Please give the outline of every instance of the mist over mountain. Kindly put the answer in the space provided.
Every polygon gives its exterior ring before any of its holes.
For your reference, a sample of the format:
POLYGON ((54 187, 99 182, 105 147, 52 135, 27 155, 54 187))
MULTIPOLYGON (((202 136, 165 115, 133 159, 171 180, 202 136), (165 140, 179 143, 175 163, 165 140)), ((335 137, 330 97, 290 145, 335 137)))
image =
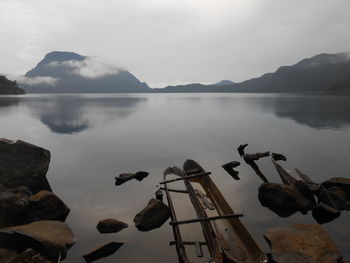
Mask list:
POLYGON ((232 81, 230 80, 222 80, 216 83, 210 85, 217 86, 224 86, 236 84, 232 81))
POLYGON ((142 83, 133 75, 125 69, 108 64, 100 59, 84 56, 71 52, 54 51, 48 54, 32 69, 25 74, 25 78, 20 82, 20 86, 24 88, 29 93, 113 93, 136 92, 149 92, 150 89, 146 83, 142 83))
POLYGON ((273 73, 269 73, 265 74, 260 77, 229 85, 211 85, 193 84, 177 86, 169 86, 158 92, 233 92, 256 93, 324 93, 345 94, 350 93, 350 53, 343 53, 333 54, 320 54, 313 57, 304 59, 294 65, 288 66, 283 66, 279 68, 273 73))
POLYGON ((0 75, 0 95, 20 94, 24 94, 25 93, 23 89, 19 88, 16 82, 17 81, 12 81, 8 79, 4 76, 0 75))

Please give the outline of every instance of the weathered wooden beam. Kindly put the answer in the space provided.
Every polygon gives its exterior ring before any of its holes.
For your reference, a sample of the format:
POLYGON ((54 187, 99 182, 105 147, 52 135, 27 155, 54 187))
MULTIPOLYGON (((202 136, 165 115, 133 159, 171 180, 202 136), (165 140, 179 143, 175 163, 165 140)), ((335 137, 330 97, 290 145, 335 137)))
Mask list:
POLYGON ((186 224, 199 222, 210 221, 222 219, 229 218, 236 218, 243 217, 243 214, 229 214, 225 215, 217 216, 212 217, 200 218, 193 219, 180 221, 172 221, 168 223, 171 225, 175 225, 186 224))
POLYGON ((161 182, 159 183, 161 184, 165 184, 177 181, 182 181, 182 180, 194 178, 203 176, 208 175, 212 174, 210 173, 212 172, 207 172, 203 173, 200 173, 192 175, 186 176, 182 176, 184 177, 169 180, 161 182))

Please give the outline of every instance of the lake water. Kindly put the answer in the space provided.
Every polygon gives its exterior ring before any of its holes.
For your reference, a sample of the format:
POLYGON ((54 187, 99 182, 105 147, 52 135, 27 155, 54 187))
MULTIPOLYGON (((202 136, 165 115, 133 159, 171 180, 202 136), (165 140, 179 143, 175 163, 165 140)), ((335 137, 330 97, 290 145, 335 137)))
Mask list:
MULTIPOLYGON (((252 153, 269 150, 285 154, 289 160, 281 164, 288 169, 299 168, 319 183, 334 176, 350 177, 350 163, 349 153, 350 139, 350 97, 302 96, 296 95, 224 94, 92 94, 88 95, 28 95, 17 97, 0 97, 0 137, 24 140, 50 150, 52 157, 47 177, 55 193, 63 199, 71 209, 67 222, 77 236, 77 242, 71 249, 65 262, 85 262, 80 255, 107 241, 126 242, 114 255, 98 261, 102 263, 112 262, 177 263, 175 248, 168 245, 173 238, 171 228, 167 222, 162 228, 148 232, 140 232, 133 226, 133 218, 152 198, 165 168, 176 165, 181 167, 185 159, 194 159, 207 170, 212 172, 212 178, 236 212, 244 214, 242 221, 263 249, 270 251, 262 236, 267 227, 284 226, 296 223, 314 223, 311 215, 304 216, 298 213, 288 218, 280 218, 268 209, 261 206, 257 196, 260 180, 244 162, 239 168, 241 180, 236 182, 221 168, 222 164, 234 160, 241 161, 236 149, 241 143, 250 143, 246 151, 252 153), (111 217, 127 222, 130 227, 116 234, 99 234, 96 229, 97 221, 111 217), (118 187, 114 185, 114 176, 124 172, 135 172, 140 170, 148 171, 151 175, 142 181, 130 181, 118 187)), ((350 212, 343 212, 341 217, 330 223, 324 225, 346 258, 350 259, 350 212)), ((189 199, 180 193, 173 196, 179 219, 188 219, 194 216, 189 199)), ((281 182, 269 159, 258 160, 259 165, 270 181, 281 182)), ((184 240, 200 240, 200 230, 196 224, 183 227, 184 240)), ((189 254, 193 254, 193 248, 188 247, 189 254)), ((175 185, 181 187, 181 182, 175 185)))

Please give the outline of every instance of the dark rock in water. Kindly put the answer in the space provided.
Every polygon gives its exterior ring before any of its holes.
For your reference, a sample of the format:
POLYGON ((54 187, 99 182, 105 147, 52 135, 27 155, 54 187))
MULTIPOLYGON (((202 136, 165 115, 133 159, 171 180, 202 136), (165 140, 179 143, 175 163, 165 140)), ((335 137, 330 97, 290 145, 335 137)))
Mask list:
POLYGON ((16 258, 18 255, 19 254, 15 251, 10 249, 4 248, 0 248, 0 262, 7 262, 12 259, 16 258))
POLYGON ((30 208, 30 216, 32 221, 43 220, 54 220, 65 221, 70 211, 69 207, 65 205, 63 201, 52 192, 46 190, 42 190, 29 198, 30 208))
POLYGON ((157 200, 162 201, 163 201, 163 195, 164 197, 163 192, 161 189, 159 189, 155 192, 155 196, 157 200))
POLYGON ((46 176, 47 171, 49 167, 50 157, 50 152, 42 148, 20 140, 16 141, 12 141, 5 139, 0 139, 0 184, 2 184, 8 188, 12 188, 20 186, 27 186, 34 193, 35 193, 41 190, 51 190, 48 182, 46 176))
POLYGON ((259 188, 259 192, 258 197, 262 205, 267 207, 271 210, 277 214, 282 217, 287 217, 299 211, 303 213, 313 209, 315 205, 314 203, 303 195, 293 186, 273 183, 263 183, 259 188))
POLYGON ((134 174, 134 178, 139 181, 141 181, 146 177, 150 174, 149 173, 144 171, 140 171, 134 174))
POLYGON ((20 254, 16 257, 6 262, 7 263, 51 263, 45 257, 33 250, 34 249, 29 248, 20 254))
POLYGON ((29 196, 30 192, 27 187, 20 187, 12 189, 7 189, 4 187, 1 189, 4 191, 0 191, 0 228, 16 225, 24 223, 27 218, 27 214, 29 210, 28 194, 29 196))
POLYGON ((284 155, 277 153, 272 153, 271 156, 275 161, 280 161, 278 160, 287 161, 287 159, 284 155))
POLYGON ((110 218, 102 220, 100 220, 97 225, 97 228, 100 233, 116 233, 122 230, 123 229, 128 227, 128 224, 118 220, 110 218))
POLYGON ((159 200, 151 199, 146 207, 140 212, 135 216, 134 220, 136 228, 141 231, 149 231, 153 229, 158 228, 164 224, 168 219, 170 216, 170 211, 169 207, 159 200))
POLYGON ((312 211, 313 218, 315 219, 317 223, 322 224, 330 222, 339 217, 341 213, 340 212, 339 210, 323 202, 320 202, 312 211))
POLYGON ((116 242, 112 242, 108 243, 98 247, 90 252, 87 253, 83 255, 84 258, 86 262, 92 262, 101 258, 109 256, 115 253, 124 243, 116 242))
POLYGON ((350 210, 350 178, 336 177, 328 180, 322 183, 321 186, 319 193, 319 200, 328 204, 332 206, 336 206, 339 210, 350 210))
POLYGON ((123 173, 121 174, 117 177, 115 177, 115 185, 120 185, 130 180, 135 179, 139 181, 141 181, 150 174, 148 172, 140 171, 134 174, 132 173, 123 173))
POLYGON ((265 238, 272 250, 271 257, 272 255, 273 262, 280 263, 289 263, 293 262, 308 263, 341 263, 342 257, 336 245, 324 229, 318 224, 301 224, 288 227, 274 228, 268 229, 264 235, 265 238))
POLYGON ((61 255, 62 260, 66 257, 67 251, 74 243, 75 241, 74 235, 72 231, 66 224, 59 221, 38 221, 29 224, 18 226, 0 229, 0 247, 10 248, 19 251, 23 251, 28 248, 31 248, 48 258, 56 259, 61 255))

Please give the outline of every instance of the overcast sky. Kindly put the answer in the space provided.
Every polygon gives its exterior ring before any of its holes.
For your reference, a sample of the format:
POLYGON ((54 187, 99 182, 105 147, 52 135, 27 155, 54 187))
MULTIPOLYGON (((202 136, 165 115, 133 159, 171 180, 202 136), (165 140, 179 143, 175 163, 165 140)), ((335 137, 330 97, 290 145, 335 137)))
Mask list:
POLYGON ((275 0, 50 0, 0 0, 0 73, 11 75, 21 75, 33 67, 51 50, 70 51, 89 56, 95 56, 121 67, 126 68, 142 81, 146 81, 152 87, 161 87, 165 85, 195 82, 210 83, 225 79, 240 81, 261 75, 276 70, 279 66, 293 64, 303 58, 312 56, 319 53, 333 53, 350 50, 350 0, 295 0, 291 1, 275 0))

